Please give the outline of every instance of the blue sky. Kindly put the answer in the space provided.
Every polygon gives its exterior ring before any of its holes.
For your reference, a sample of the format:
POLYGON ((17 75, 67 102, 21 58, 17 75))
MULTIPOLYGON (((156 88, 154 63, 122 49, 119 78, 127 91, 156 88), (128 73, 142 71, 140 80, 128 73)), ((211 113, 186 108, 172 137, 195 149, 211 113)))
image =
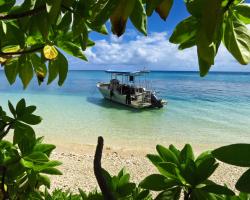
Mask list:
MULTIPOLYGON (((85 53, 88 58, 88 62, 83 61, 74 57, 68 56, 70 69, 74 70, 109 69, 139 69, 146 68, 152 70, 172 70, 197 71, 199 67, 197 61, 196 48, 193 48, 182 51, 177 50, 177 45, 169 43, 168 40, 175 27, 180 21, 189 16, 184 3, 184 0, 174 0, 173 7, 167 20, 165 21, 161 20, 159 16, 155 13, 150 17, 148 19, 148 36, 146 37, 139 33, 133 26, 130 21, 128 21, 126 33, 121 37, 119 38, 111 34, 107 35, 103 35, 96 33, 91 33, 89 37, 97 43, 93 48, 88 48, 85 53)), ((246 71, 250 71, 250 64, 246 66, 239 65, 235 60, 227 51, 222 44, 216 57, 216 62, 211 70, 216 71, 238 71, 242 72, 246 71)), ((107 23, 108 29, 110 33, 110 23, 107 23)), ((17 0, 18 4, 24 0, 17 0)), ((247 3, 250 3, 250 0, 246 0, 247 3)))
MULTIPOLYGON (((128 23, 126 32, 123 36, 119 38, 111 34, 105 36, 95 33, 90 34, 90 38, 94 40, 97 44, 92 48, 88 49, 85 53, 87 56, 89 61, 85 62, 78 59, 69 57, 70 63, 70 69, 85 69, 89 70, 94 69, 141 69, 145 67, 151 70, 180 70, 197 71, 199 67, 198 66, 196 52, 196 48, 193 48, 182 51, 178 50, 176 45, 169 43, 168 39, 173 31, 175 26, 183 19, 189 15, 186 10, 183 0, 175 0, 172 10, 166 22, 160 19, 160 18, 155 12, 148 20, 148 36, 146 37, 139 33, 129 21, 128 23)), ((235 60, 221 44, 221 47, 216 58, 216 63, 211 70, 216 71, 250 71, 250 65, 244 66, 238 64, 235 60)), ((110 24, 107 22, 107 26, 110 32, 110 24)))

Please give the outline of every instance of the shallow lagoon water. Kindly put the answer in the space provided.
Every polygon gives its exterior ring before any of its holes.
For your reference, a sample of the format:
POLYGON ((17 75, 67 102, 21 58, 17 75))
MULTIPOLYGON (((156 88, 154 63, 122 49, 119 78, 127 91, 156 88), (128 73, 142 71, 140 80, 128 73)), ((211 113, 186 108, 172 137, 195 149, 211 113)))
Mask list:
POLYGON ((250 73, 211 73, 205 78, 200 78, 197 72, 151 72, 148 78, 151 80, 151 84, 161 97, 168 100, 168 105, 162 109, 152 109, 140 111, 134 110, 121 105, 115 104, 103 99, 96 87, 96 82, 108 80, 109 76, 102 71, 70 71, 66 83, 61 87, 57 86, 56 82, 50 85, 46 85, 38 86, 35 80, 30 84, 27 90, 23 90, 20 81, 9 87, 3 72, 0 72, 0 102, 2 106, 6 108, 8 99, 15 103, 22 98, 26 98, 27 103, 36 105, 38 107, 37 114, 42 115, 43 121, 40 125, 34 127, 39 135, 44 135, 49 139, 61 143, 96 144, 96 138, 100 135, 104 136, 108 144, 115 144, 119 147, 140 147, 144 145, 154 145, 158 143, 190 143, 198 145, 217 145, 239 142, 250 142, 250 73))

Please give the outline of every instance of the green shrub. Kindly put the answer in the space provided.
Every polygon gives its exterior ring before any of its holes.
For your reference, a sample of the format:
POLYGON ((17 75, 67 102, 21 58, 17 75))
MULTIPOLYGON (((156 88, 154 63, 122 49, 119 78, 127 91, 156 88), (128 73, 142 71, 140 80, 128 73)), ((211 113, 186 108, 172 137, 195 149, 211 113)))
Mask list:
POLYGON ((35 125, 41 123, 41 119, 39 116, 32 114, 36 111, 36 106, 26 106, 26 102, 23 98, 17 104, 15 108, 10 102, 8 104, 12 117, 8 116, 4 110, 0 106, 0 134, 1 138, 0 143, 0 176, 1 180, 0 185, 1 196, 5 199, 9 198, 12 199, 32 199, 36 196, 40 196, 39 187, 44 186, 50 189, 50 178, 44 174, 56 175, 60 175, 61 173, 56 167, 62 164, 58 161, 52 160, 49 159, 51 152, 55 149, 55 145, 42 143, 43 137, 37 138, 31 125, 35 125), (4 140, 4 137, 11 133, 13 129, 13 141, 4 140))
MULTIPOLYGON (((225 163, 237 166, 244 167, 250 167, 250 148, 250 144, 231 144, 233 145, 224 146, 217 149, 212 152, 213 155, 219 160, 225 163)), ((236 184, 236 187, 239 191, 244 192, 250 193, 250 168, 239 178, 239 179, 236 184)))
POLYGON ((160 192, 156 199, 158 200, 163 199, 179 199, 182 191, 184 194, 184 199, 215 199, 222 194, 234 196, 234 192, 224 186, 219 185, 208 179, 213 173, 219 165, 215 159, 209 151, 201 154, 196 158, 195 157, 191 146, 188 144, 180 151, 171 144, 168 149, 158 144, 156 148, 158 155, 148 154, 147 158, 153 163, 160 173, 161 174, 153 174, 145 178, 140 184, 142 188, 160 192))
POLYGON ((103 169, 103 173, 107 183, 108 187, 113 194, 115 198, 120 200, 124 199, 137 200, 143 199, 147 200, 151 200, 152 198, 149 192, 149 190, 143 190, 140 188, 136 187, 136 184, 131 182, 130 181, 130 174, 128 174, 124 167, 118 174, 117 176, 111 176, 107 171, 103 169))

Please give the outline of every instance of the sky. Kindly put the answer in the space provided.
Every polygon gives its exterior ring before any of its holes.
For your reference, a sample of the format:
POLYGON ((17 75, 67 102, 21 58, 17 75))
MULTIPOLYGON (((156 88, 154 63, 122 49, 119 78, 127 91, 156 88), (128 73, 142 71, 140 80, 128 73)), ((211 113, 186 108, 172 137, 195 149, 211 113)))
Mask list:
MULTIPOLYGON (((94 47, 88 49, 84 52, 88 59, 88 62, 67 55, 69 62, 69 66, 71 70, 92 70, 115 69, 134 69, 139 70, 145 68, 151 70, 195 71, 199 70, 196 51, 196 47, 180 51, 177 45, 169 43, 168 39, 171 35, 176 25, 185 18, 189 16, 184 3, 184 0, 174 0, 174 4, 167 20, 165 21, 161 20, 159 16, 155 13, 150 17, 148 19, 148 36, 145 36, 138 32, 133 26, 130 21, 128 21, 125 34, 119 38, 112 34, 110 30, 110 22, 107 23, 107 27, 110 35, 103 35, 96 33, 91 33, 89 38, 96 42, 94 47)), ((244 66, 237 63, 237 62, 226 49, 222 44, 216 57, 215 64, 211 69, 213 71, 239 71, 241 72, 250 71, 250 64, 244 66)), ((245 1, 250 3, 250 0, 245 1)), ((18 0, 19 3, 22 0, 18 0)))

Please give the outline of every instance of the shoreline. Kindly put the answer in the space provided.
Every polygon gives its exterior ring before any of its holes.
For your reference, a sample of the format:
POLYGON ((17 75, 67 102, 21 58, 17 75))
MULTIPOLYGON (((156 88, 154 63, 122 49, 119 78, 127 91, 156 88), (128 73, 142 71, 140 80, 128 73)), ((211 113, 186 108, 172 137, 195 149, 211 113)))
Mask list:
MULTIPOLYGON (((98 188, 97 182, 96 182, 93 170, 93 164, 95 149, 95 145, 77 144, 58 144, 51 156, 51 159, 58 160, 64 163, 59 168, 64 174, 60 176, 51 176, 51 190, 58 188, 65 190, 69 189, 73 192, 78 193, 78 187, 88 192, 98 188)), ((145 157, 147 153, 155 153, 155 150, 149 151, 143 147, 140 149, 112 148, 104 145, 102 160, 102 167, 107 170, 108 170, 111 175, 116 175, 122 167, 125 167, 131 176, 131 180, 138 184, 141 181, 147 176, 154 173, 158 173, 157 169, 151 164, 149 160, 145 157)), ((246 168, 242 168, 228 165, 220 162, 220 165, 210 179, 219 184, 227 184, 229 188, 235 190, 234 186, 238 178, 242 175, 246 168)), ((195 153, 196 155, 200 153, 194 148, 195 153)))

